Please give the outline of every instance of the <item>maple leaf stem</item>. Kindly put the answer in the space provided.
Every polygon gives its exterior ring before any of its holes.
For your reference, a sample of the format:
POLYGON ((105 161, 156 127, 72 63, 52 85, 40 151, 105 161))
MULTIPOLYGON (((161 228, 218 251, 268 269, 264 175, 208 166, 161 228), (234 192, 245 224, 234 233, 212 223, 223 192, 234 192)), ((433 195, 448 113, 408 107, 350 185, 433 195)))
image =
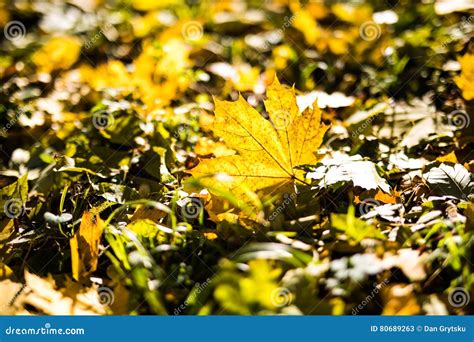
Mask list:
POLYGON ((292 178, 295 181, 299 182, 305 185, 309 185, 303 180, 302 180, 299 178, 293 175, 292 178))

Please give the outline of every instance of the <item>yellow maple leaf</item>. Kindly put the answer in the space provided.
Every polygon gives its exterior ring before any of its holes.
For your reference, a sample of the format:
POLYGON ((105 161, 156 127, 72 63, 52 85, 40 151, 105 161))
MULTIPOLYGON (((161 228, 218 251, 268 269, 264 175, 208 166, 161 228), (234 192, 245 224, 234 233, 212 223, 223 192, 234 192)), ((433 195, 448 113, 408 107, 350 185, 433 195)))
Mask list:
POLYGON ((219 157, 229 155, 234 155, 236 152, 230 149, 222 142, 217 142, 211 139, 206 137, 201 137, 198 141, 195 146, 195 153, 199 156, 204 156, 213 154, 215 157, 219 157))
POLYGON ((95 271, 97 268, 99 252, 99 245, 104 226, 104 224, 99 215, 86 211, 83 215, 79 229, 70 240, 72 269, 73 278, 79 280, 82 276, 87 275, 95 271))
POLYGON ((315 164, 319 159, 315 152, 321 144, 328 126, 321 122, 321 112, 316 103, 313 104, 313 109, 307 108, 301 114, 297 106, 294 88, 288 88, 281 85, 276 78, 267 90, 267 98, 265 105, 270 120, 266 119, 240 96, 237 102, 222 101, 215 99, 215 119, 210 128, 216 136, 220 137, 230 149, 236 151, 236 155, 225 156, 201 161, 199 165, 189 172, 196 178, 200 178, 201 184, 210 190, 218 188, 232 192, 234 196, 241 198, 249 191, 280 192, 286 189, 297 180, 302 180, 302 172, 295 167, 306 164, 315 164))

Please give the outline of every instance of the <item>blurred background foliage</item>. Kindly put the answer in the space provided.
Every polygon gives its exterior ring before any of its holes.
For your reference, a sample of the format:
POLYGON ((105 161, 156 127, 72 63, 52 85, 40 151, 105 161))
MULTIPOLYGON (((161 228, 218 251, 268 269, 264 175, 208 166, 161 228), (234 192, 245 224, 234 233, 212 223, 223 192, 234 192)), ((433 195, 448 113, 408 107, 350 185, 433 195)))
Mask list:
MULTIPOLYGON (((134 0, 127 1, 87 0, 53 1, 0 0, 0 26, 4 34, 0 44, 1 208, 14 198, 19 204, 19 215, 2 214, 0 224, 0 278, 4 287, 22 283, 33 289, 34 273, 66 297, 71 295, 74 262, 71 240, 80 227, 104 226, 93 269, 74 278, 80 286, 74 295, 98 285, 112 290, 114 300, 105 303, 110 314, 355 314, 376 314, 469 313, 473 304, 460 307, 450 305, 449 292, 460 286, 472 295, 472 254, 474 211, 472 201, 472 120, 474 92, 473 7, 470 1, 307 1, 285 0, 264 1, 134 0), (260 217, 268 218, 278 209, 278 217, 265 225, 243 221, 224 208, 213 207, 206 190, 192 192, 182 186, 187 173, 202 158, 227 154, 225 145, 211 136, 205 126, 213 119, 213 98, 236 100, 240 92, 251 105, 264 112, 265 89, 276 74, 282 83, 297 88, 298 105, 309 105, 318 97, 326 122, 333 122, 322 151, 347 164, 314 165, 306 167, 311 184, 296 191, 298 195, 282 207, 281 199, 255 196, 260 217), (452 167, 451 181, 424 175, 444 169, 440 165, 452 167), (378 177, 360 182, 356 169, 361 166, 378 177), (369 217, 360 209, 367 197, 376 201, 369 217), (317 172, 322 172, 336 175, 333 183, 322 184, 317 172), (99 215, 91 222, 85 223, 85 211, 99 215)), ((46 313, 45 309, 24 298, 24 291, 4 312, 46 313)), ((232 204, 233 194, 221 194, 232 204)))

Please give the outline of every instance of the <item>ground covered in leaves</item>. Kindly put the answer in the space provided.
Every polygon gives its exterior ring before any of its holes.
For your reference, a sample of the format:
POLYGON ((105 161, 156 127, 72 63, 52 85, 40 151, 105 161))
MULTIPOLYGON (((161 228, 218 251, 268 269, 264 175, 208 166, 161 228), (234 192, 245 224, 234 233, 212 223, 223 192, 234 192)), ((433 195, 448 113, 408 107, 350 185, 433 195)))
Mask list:
POLYGON ((0 314, 354 314, 468 314, 472 312, 474 223, 473 178, 474 49, 472 43, 474 8, 471 1, 312 1, 284 0, 264 1, 132 0, 0 1, 1 52, 0 57, 0 159, 0 314))

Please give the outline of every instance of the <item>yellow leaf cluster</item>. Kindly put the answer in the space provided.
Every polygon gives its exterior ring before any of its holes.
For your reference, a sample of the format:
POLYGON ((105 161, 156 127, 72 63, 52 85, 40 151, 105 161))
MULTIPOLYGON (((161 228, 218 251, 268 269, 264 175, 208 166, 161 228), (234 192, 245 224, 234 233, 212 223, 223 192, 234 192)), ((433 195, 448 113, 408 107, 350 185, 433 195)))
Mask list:
POLYGON ((331 6, 332 12, 340 19, 347 22, 357 24, 357 25, 369 20, 371 20, 373 10, 370 6, 362 5, 364 6, 348 4, 338 3, 331 6))
POLYGON ((336 55, 345 55, 349 51, 354 50, 354 58, 358 60, 362 58, 367 58, 363 53, 368 49, 376 42, 381 48, 376 51, 372 51, 370 57, 374 62, 379 63, 382 56, 378 50, 383 50, 385 43, 384 39, 368 41, 360 39, 360 26, 365 22, 371 22, 373 9, 369 6, 365 6, 346 4, 335 4, 329 8, 316 3, 310 3, 303 6, 297 1, 293 1, 290 6, 293 15, 289 18, 288 22, 303 35, 307 44, 314 46, 320 53, 330 52, 336 55), (344 27, 339 28, 335 27, 327 28, 318 24, 319 20, 324 18, 331 12, 335 16, 346 23, 344 27))
POLYGON ((32 55, 32 60, 37 66, 39 71, 42 72, 49 73, 55 70, 63 69, 67 69, 75 63, 79 56, 81 50, 82 44, 79 38, 72 36, 63 36, 61 37, 55 37, 51 39, 37 51, 32 55))
POLYGON ((109 88, 117 89, 125 95, 132 94, 143 102, 149 112, 156 108, 161 108, 166 105, 189 86, 191 80, 188 72, 191 64, 189 57, 189 47, 182 41, 171 37, 158 47, 150 43, 144 43, 143 51, 129 67, 120 61, 112 61, 95 68, 85 66, 81 68, 81 78, 91 86, 94 90, 99 91, 109 88))

